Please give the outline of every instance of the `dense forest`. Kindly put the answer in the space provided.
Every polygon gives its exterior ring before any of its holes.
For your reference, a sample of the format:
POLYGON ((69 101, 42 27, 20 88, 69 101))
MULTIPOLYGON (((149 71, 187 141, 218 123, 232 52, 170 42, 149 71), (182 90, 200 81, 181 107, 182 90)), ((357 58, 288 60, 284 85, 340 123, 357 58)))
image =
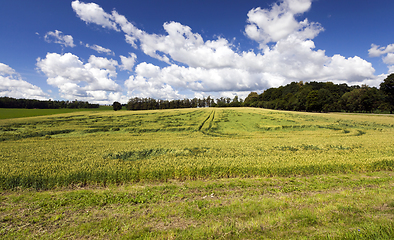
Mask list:
POLYGON ((380 85, 380 88, 370 87, 366 85, 358 86, 349 86, 346 84, 334 84, 330 82, 311 82, 307 83, 299 82, 293 82, 290 84, 276 88, 272 88, 268 89, 259 95, 255 92, 250 93, 243 105, 246 106, 259 107, 271 109, 301 111, 326 112, 336 112, 340 111, 351 112, 381 112, 390 111, 391 114, 394 109, 394 74, 390 74, 380 85))
POLYGON ((366 85, 358 86, 349 86, 346 84, 335 84, 331 82, 310 82, 306 83, 300 82, 293 82, 285 86, 281 86, 277 88, 270 88, 259 94, 252 91, 244 101, 235 96, 234 99, 221 97, 216 100, 210 97, 201 99, 167 100, 157 100, 150 98, 131 98, 125 107, 129 110, 170 109, 179 108, 214 107, 256 107, 281 110, 303 111, 324 112, 336 112, 340 111, 351 112, 393 112, 394 108, 394 74, 390 74, 380 85, 380 88, 370 87, 366 85))
POLYGON ((252 91, 245 100, 244 106, 259 107, 271 109, 299 111, 328 112, 336 112, 340 111, 353 112, 372 112, 377 110, 384 111, 388 111, 390 107, 385 100, 386 98, 385 93, 374 87, 369 87, 365 85, 361 86, 349 86, 345 84, 341 84, 337 85, 329 82, 328 83, 314 82, 307 83, 297 82, 292 83, 281 87, 268 89, 260 95, 252 91))
POLYGON ((24 99, 18 99, 7 97, 0 97, 0 108, 18 108, 35 109, 33 108, 40 109, 48 109, 71 108, 98 108, 100 104, 92 104, 87 102, 74 100, 76 101, 58 101, 46 100, 24 99))

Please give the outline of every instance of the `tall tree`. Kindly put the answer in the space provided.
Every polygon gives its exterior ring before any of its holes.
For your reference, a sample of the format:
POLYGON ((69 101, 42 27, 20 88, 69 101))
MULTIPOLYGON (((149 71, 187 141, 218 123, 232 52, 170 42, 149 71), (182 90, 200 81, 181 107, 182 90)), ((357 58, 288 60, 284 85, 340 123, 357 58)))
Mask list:
POLYGON ((386 100, 391 106, 390 109, 390 113, 391 115, 394 109, 394 73, 391 73, 380 85, 380 90, 386 94, 387 95, 386 100))
POLYGON ((258 101, 259 97, 260 96, 256 93, 258 92, 251 92, 246 98, 244 102, 245 107, 246 106, 250 106, 251 103, 258 101))
POLYGON ((317 90, 314 90, 310 91, 307 97, 306 106, 306 110, 309 111, 320 111, 321 109, 321 108, 319 100, 319 95, 317 90))

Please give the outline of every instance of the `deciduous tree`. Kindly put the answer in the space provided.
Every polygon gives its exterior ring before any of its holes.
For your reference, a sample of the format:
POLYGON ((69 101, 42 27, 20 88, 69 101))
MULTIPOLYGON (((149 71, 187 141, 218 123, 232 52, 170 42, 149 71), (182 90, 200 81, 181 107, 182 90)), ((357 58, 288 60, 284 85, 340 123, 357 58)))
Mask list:
POLYGON ((394 109, 394 73, 391 73, 380 85, 380 90, 384 93, 386 94, 386 102, 387 102, 391 105, 390 112, 391 115, 394 109))
POLYGON ((113 104, 113 110, 118 111, 116 110, 121 110, 122 108, 122 107, 121 103, 115 101, 113 104))

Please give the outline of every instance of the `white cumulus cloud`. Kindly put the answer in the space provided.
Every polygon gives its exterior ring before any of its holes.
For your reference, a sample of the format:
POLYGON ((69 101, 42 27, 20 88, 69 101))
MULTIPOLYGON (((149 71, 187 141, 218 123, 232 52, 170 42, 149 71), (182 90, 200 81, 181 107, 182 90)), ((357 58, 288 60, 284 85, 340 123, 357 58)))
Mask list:
POLYGON ((47 32, 45 36, 44 37, 45 41, 50 42, 54 42, 59 44, 65 47, 75 47, 75 45, 73 41, 73 37, 70 35, 63 35, 62 31, 56 30, 53 32, 51 31, 47 32))
POLYGON ((384 63, 388 65, 388 72, 389 74, 394 72, 394 44, 390 44, 385 47, 381 47, 378 45, 372 44, 370 49, 368 50, 370 58, 371 57, 378 57, 382 56, 382 59, 384 63))
POLYGON ((0 96, 4 96, 16 98, 35 99, 44 100, 48 100, 48 94, 44 93, 41 88, 21 79, 20 75, 13 69, 4 63, 0 63, 0 96))
POLYGON ((383 58, 383 62, 387 64, 394 65, 394 53, 389 53, 383 58))
POLYGON ((10 67, 7 65, 3 63, 0 63, 0 76, 11 75, 15 74, 15 70, 10 67))
POLYGON ((158 82, 153 81, 149 81, 145 78, 141 76, 133 77, 135 76, 130 76, 130 78, 124 82, 128 90, 128 96, 145 98, 164 99, 177 99, 185 97, 185 96, 178 93, 178 91, 174 90, 169 84, 158 82))
POLYGON ((315 23, 309 23, 307 19, 299 23, 295 18, 295 16, 303 13, 310 9, 312 0, 285 0, 278 3, 280 4, 274 3, 271 9, 266 9, 256 8, 249 11, 248 16, 248 20, 249 24, 245 27, 245 32, 248 37, 258 42, 263 46, 267 43, 274 42, 287 38, 289 35, 297 32, 305 38, 309 38, 310 39, 316 36, 319 32, 323 30, 319 24, 315 23))
POLYGON ((378 57, 382 55, 384 55, 388 53, 394 53, 394 44, 391 44, 385 47, 381 47, 378 45, 372 44, 370 49, 368 50, 370 58, 371 57, 378 57))
POLYGON ((71 5, 73 9, 81 20, 85 21, 87 23, 94 23, 100 25, 104 28, 107 28, 119 31, 119 30, 116 25, 112 20, 113 19, 112 15, 107 13, 98 5, 94 3, 82 3, 78 0, 71 2, 71 5))
POLYGON ((100 69, 104 69, 108 71, 108 75, 112 77, 116 77, 117 73, 116 72, 116 67, 118 66, 118 62, 116 60, 104 58, 105 57, 97 57, 93 55, 92 54, 89 58, 88 63, 84 66, 88 69, 93 69, 95 68, 100 69))
POLYGON ((61 96, 67 99, 75 99, 101 103, 105 102, 109 104, 109 93, 122 91, 120 87, 114 80, 117 75, 116 68, 118 64, 116 60, 91 55, 87 63, 83 63, 78 57, 70 53, 61 54, 53 53, 48 53, 44 59, 37 58, 37 66, 48 78, 47 83, 58 88, 61 96))
MULTIPOLYGON (((275 87, 295 81, 330 81, 340 83, 356 84, 361 83, 376 83, 377 77, 373 75, 375 70, 369 62, 357 56, 346 58, 340 55, 327 56, 324 50, 317 49, 313 40, 324 29, 319 23, 311 22, 307 19, 297 20, 302 14, 311 9, 312 0, 282 0, 266 9, 256 8, 249 11, 245 35, 260 44, 260 49, 239 52, 234 45, 222 37, 212 40, 204 40, 200 34, 193 32, 191 28, 178 22, 167 22, 162 25, 166 34, 149 33, 137 28, 124 16, 115 11, 107 14, 98 4, 83 4, 78 1, 73 1, 73 7, 79 17, 86 22, 124 32, 126 41, 134 48, 142 50, 145 54, 168 64, 168 67, 160 67, 149 63, 143 62, 137 65, 134 72, 124 84, 130 95, 163 98, 170 98, 183 97, 183 92, 192 92, 196 96, 200 96, 207 92, 219 94, 224 92, 228 95, 237 92, 260 91, 270 87, 275 87), (90 11, 77 11, 76 8, 90 9, 90 11), (100 16, 100 18, 94 18, 89 16, 100 16)), ((121 62, 120 69, 131 71, 135 63, 136 56, 131 53, 130 57, 121 56, 121 62)), ((391 45, 381 49, 376 46, 371 53, 391 51, 391 45)), ((391 62, 391 56, 387 55, 385 61, 391 62)))
POLYGON ((133 71, 132 70, 133 68, 137 57, 136 54, 132 53, 129 53, 129 57, 124 56, 120 55, 122 65, 119 67, 123 70, 133 71))

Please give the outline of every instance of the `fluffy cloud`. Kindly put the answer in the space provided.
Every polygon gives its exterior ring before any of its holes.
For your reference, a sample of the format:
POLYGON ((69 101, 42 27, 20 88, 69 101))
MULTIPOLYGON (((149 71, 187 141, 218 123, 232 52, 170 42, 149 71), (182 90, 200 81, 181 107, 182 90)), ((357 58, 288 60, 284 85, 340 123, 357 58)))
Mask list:
POLYGON ((168 84, 155 81, 149 81, 145 78, 141 76, 133 77, 135 76, 131 76, 127 81, 126 79, 125 85, 128 90, 128 96, 147 98, 164 99, 178 99, 186 97, 180 94, 169 85, 168 84))
POLYGON ((119 30, 116 25, 112 20, 113 19, 112 15, 107 13, 98 5, 94 3, 82 3, 78 0, 72 2, 72 7, 74 11, 75 11, 79 18, 87 23, 94 23, 100 25, 104 28, 107 28, 119 31, 119 30))
POLYGON ((171 87, 166 78, 166 74, 162 72, 159 67, 149 63, 144 62, 136 66, 135 73, 136 71, 136 76, 130 76, 128 80, 126 80, 125 85, 128 91, 128 96, 149 97, 160 99, 176 99, 186 97, 183 95, 179 94, 179 92, 171 87))
POLYGON ((1 63, 0 64, 0 76, 11 75, 15 74, 15 70, 8 66, 8 65, 1 63))
POLYGON ((394 65, 392 65, 387 68, 389 68, 388 72, 390 73, 394 73, 394 65))
POLYGON ((109 49, 103 47, 95 44, 96 45, 93 45, 85 44, 85 47, 90 48, 94 50, 99 53, 106 53, 108 55, 115 55, 113 51, 109 49))
POLYGON ((47 83, 58 88, 61 96, 67 99, 75 99, 101 103, 108 103, 109 97, 109 93, 121 91, 120 87, 113 79, 117 77, 116 68, 118 65, 117 61, 92 55, 85 64, 76 56, 70 53, 66 53, 62 55, 55 53, 48 53, 45 59, 37 58, 37 66, 48 78, 47 83))
MULTIPOLYGON (((279 40, 273 48, 268 48, 262 53, 247 52, 237 53, 231 49, 226 41, 215 41, 215 49, 227 48, 226 55, 219 51, 208 51, 200 57, 196 56, 202 63, 184 61, 189 67, 172 64, 167 67, 161 68, 152 64, 142 63, 137 66, 135 71, 136 77, 128 80, 136 83, 126 85, 130 89, 138 88, 140 92, 144 92, 144 87, 160 89, 165 84, 170 85, 174 89, 182 90, 186 89, 196 92, 216 92, 253 91, 265 89, 271 87, 275 87, 295 81, 310 81, 308 80, 343 82, 354 84, 373 77, 374 70, 370 63, 358 57, 348 58, 338 55, 331 57, 326 56, 323 50, 314 50, 315 46, 313 41, 300 39, 298 34, 292 34, 285 39, 279 40)), ((201 49, 206 49, 207 45, 212 46, 213 41, 201 42, 201 49)), ((185 55, 194 55, 193 51, 189 52, 185 51, 185 55)), ((146 91, 145 95, 150 94, 146 91)))
POLYGON ((381 47, 378 45, 372 44, 370 49, 368 50, 370 58, 371 57, 378 57, 385 54, 390 53, 394 53, 394 44, 391 44, 385 47, 381 47))
POLYGON ((118 67, 118 63, 116 60, 104 58, 102 57, 97 57, 93 55, 91 55, 89 59, 87 64, 85 64, 85 68, 90 69, 102 69, 107 70, 108 76, 112 77, 116 77, 117 76, 116 69, 117 65, 118 67))
MULTIPOLYGON (((132 47, 141 49, 145 54, 168 64, 166 68, 147 63, 141 63, 137 65, 134 74, 124 83, 130 95, 160 98, 171 98, 182 97, 182 92, 191 92, 197 95, 208 92, 224 92, 228 95, 237 92, 256 91, 289 83, 293 81, 329 81, 352 84, 375 81, 373 65, 357 56, 346 58, 340 55, 326 56, 325 50, 316 50, 313 40, 323 29, 319 23, 309 22, 307 18, 299 22, 296 18, 311 8, 312 0, 284 0, 272 5, 270 9, 253 8, 248 14, 248 23, 245 29, 245 35, 260 44, 260 49, 254 51, 240 52, 226 39, 204 40, 200 34, 193 32, 191 28, 176 22, 168 22, 163 24, 166 35, 151 34, 137 28, 122 15, 114 10, 110 13, 106 13, 101 7, 95 4, 83 4, 78 1, 73 2, 72 6, 82 20, 117 30, 121 29, 125 34, 125 39, 132 47), (85 9, 89 6, 92 11, 77 11, 76 7, 85 9), (101 16, 100 20, 89 16, 101 16)), ((132 54, 129 58, 121 56, 121 69, 131 70, 135 62, 135 58, 132 54)), ((390 45, 384 49, 376 47, 375 51, 385 52, 391 50, 390 45)), ((387 56, 387 61, 391 63, 391 55, 387 56)))
POLYGON ((21 79, 20 75, 13 69, 4 63, 0 63, 0 96, 6 96, 16 98, 37 99, 44 100, 48 100, 48 94, 45 94, 40 87, 34 85, 21 79))
POLYGON ((394 65, 394 53, 388 53, 383 59, 383 61, 384 63, 394 65))
POLYGON ((119 67, 123 70, 132 71, 132 67, 133 68, 137 57, 136 54, 132 53, 130 53, 128 54, 131 56, 127 57, 120 55, 122 65, 119 67))
POLYGON ((373 44, 372 44, 370 49, 368 50, 369 52, 369 56, 372 57, 378 57, 382 56, 382 59, 384 63, 388 65, 388 73, 393 73, 394 71, 394 44, 387 45, 386 47, 381 47, 377 45, 373 44))
POLYGON ((59 44, 65 47, 75 47, 75 45, 73 41, 73 37, 70 35, 63 35, 61 31, 57 30, 55 30, 55 32, 50 31, 46 33, 46 34, 44 37, 45 41, 50 42, 54 42, 59 44))
POLYGON ((311 5, 311 0, 285 0, 277 4, 278 3, 273 4, 272 9, 264 9, 258 8, 250 10, 248 14, 248 24, 245 29, 245 34, 250 38, 258 42, 263 46, 267 43, 274 42, 287 38, 288 36, 297 32, 301 36, 305 39, 309 38, 310 39, 314 38, 322 29, 318 23, 309 23, 307 19, 299 23, 295 18, 296 15, 301 14, 310 9, 311 5))
MULTIPOLYGON (((296 81, 301 79, 308 80, 333 81, 339 83, 347 82, 353 84, 359 84, 364 80, 373 78, 373 69, 369 63, 359 57, 347 58, 337 55, 331 58, 325 57, 320 53, 315 54, 316 56, 306 54, 305 58, 291 65, 285 62, 278 65, 278 61, 272 62, 270 61, 282 57, 276 50, 268 53, 260 58, 253 54, 246 54, 239 64, 242 66, 249 66, 249 69, 237 68, 218 68, 210 69, 179 66, 174 64, 170 66, 163 68, 147 63, 142 63, 137 66, 135 71, 136 77, 131 77, 125 85, 130 92, 136 89, 146 97, 153 92, 152 88, 161 89, 166 85, 170 85, 173 89, 188 90, 198 93, 204 92, 217 93, 213 95, 223 95, 222 92, 227 92, 226 96, 234 92, 245 92, 256 91, 256 89, 266 89, 270 87, 276 87, 288 83, 292 80, 296 81), (292 67, 280 75, 276 72, 287 67, 292 67), (262 66, 263 71, 254 71, 258 66, 262 66), (313 61, 323 61, 322 66, 313 61), (261 61, 254 62, 255 66, 247 64, 257 60, 261 61), (302 68, 296 66, 300 65, 306 65, 302 68)), ((159 98, 165 93, 150 95, 159 98)), ((174 98, 174 94, 171 94, 166 97, 174 98)))

